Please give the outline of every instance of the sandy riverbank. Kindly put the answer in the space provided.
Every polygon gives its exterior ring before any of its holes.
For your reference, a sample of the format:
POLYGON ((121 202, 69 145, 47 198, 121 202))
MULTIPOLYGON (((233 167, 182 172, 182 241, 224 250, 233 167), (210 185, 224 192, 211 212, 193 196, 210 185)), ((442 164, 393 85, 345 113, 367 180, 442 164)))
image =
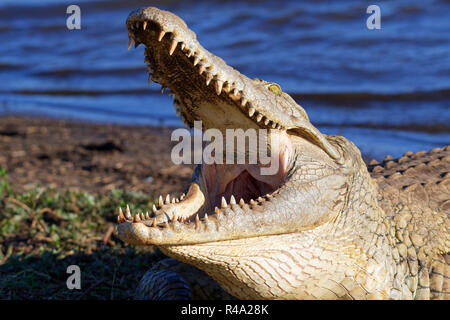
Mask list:
POLYGON ((14 190, 20 192, 31 188, 37 184, 63 189, 75 189, 95 193, 106 193, 115 188, 144 192, 156 195, 169 193, 180 194, 190 180, 193 166, 174 165, 170 159, 171 147, 176 143, 170 141, 171 128, 136 127, 121 125, 97 124, 41 118, 31 118, 20 116, 1 116, 0 121, 0 167, 6 170, 14 190))

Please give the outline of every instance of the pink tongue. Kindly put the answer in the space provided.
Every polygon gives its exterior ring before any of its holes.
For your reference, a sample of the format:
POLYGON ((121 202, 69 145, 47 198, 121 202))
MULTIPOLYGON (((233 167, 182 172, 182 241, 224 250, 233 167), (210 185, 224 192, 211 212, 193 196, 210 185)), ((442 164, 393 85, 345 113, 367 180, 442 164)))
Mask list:
POLYGON ((238 202, 242 198, 245 202, 276 190, 285 179, 290 159, 290 151, 287 146, 283 146, 279 154, 278 163, 272 162, 270 165, 262 166, 254 164, 230 165, 218 165, 216 164, 203 166, 203 172, 207 185, 209 193, 213 206, 219 206, 223 195, 228 202, 232 194, 238 202), (272 172, 276 174, 265 174, 261 171, 262 167, 269 167, 273 168, 272 172))

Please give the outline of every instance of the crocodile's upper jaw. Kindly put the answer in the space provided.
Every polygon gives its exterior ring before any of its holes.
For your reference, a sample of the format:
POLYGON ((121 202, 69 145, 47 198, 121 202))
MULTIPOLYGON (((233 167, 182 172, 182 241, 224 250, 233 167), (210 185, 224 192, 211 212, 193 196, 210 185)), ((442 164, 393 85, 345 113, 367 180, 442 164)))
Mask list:
MULTIPOLYGON (((328 179, 341 192, 345 183, 340 174, 337 178, 332 174, 342 163, 342 152, 336 144, 325 137, 310 123, 305 111, 275 83, 249 79, 203 48, 198 42, 195 35, 181 19, 169 12, 153 8, 147 8, 133 11, 126 20, 131 46, 134 39, 136 46, 142 42, 146 47, 145 54, 148 65, 149 79, 169 88, 174 98, 174 105, 183 122, 192 128, 194 121, 201 120, 203 129, 218 129, 223 132, 227 129, 268 129, 271 136, 281 142, 276 155, 280 164, 278 171, 269 177, 259 174, 259 165, 201 165, 187 194, 179 198, 159 199, 159 208, 153 207, 153 214, 138 214, 132 217, 128 209, 125 215, 121 211, 118 218, 119 224, 118 229, 119 235, 124 241, 137 244, 188 244, 292 232, 313 227, 334 216, 339 208, 330 209, 328 203, 336 200, 337 194, 323 195, 323 206, 329 211, 310 214, 304 212, 304 218, 298 217, 291 223, 292 217, 277 217, 269 202, 274 193, 280 193, 279 189, 299 163, 296 158, 312 159, 323 166, 323 172, 309 179, 300 174, 297 179, 314 187, 328 179), (233 214, 241 212, 241 216, 235 218, 236 225, 227 226, 234 218, 230 218, 230 209, 233 214), (273 222, 283 218, 285 222, 275 226, 273 222), (253 215, 259 211, 256 224, 253 215)), ((305 211, 309 210, 308 199, 300 200, 305 203, 305 211)), ((298 210, 303 210, 299 204, 298 210)))

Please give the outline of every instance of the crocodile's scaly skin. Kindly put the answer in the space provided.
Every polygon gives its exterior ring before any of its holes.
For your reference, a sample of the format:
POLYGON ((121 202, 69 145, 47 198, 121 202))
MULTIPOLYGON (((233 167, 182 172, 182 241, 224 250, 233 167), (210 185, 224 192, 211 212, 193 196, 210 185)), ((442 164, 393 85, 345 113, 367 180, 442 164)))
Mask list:
POLYGON ((133 217, 127 207, 125 215, 120 208, 117 232, 121 239, 132 244, 156 245, 167 255, 181 261, 165 260, 148 272, 139 286, 137 297, 143 299, 198 298, 231 298, 220 287, 233 296, 242 299, 450 299, 450 236, 450 146, 428 152, 408 153, 398 159, 387 158, 381 163, 372 163, 366 166, 357 147, 344 137, 323 135, 310 123, 305 111, 275 84, 259 80, 250 80, 202 47, 181 19, 169 12, 148 8, 136 10, 127 19, 128 34, 137 44, 144 43, 151 79, 169 88, 174 96, 174 104, 182 119, 190 127, 195 120, 202 120, 205 128, 217 128, 222 131, 228 128, 253 128, 270 129, 270 134, 281 138, 283 149, 278 153, 282 166, 274 177, 262 177, 254 173, 255 168, 219 165, 200 165, 196 169, 187 194, 179 198, 160 199, 152 214, 138 214, 133 217), (235 177, 228 176, 237 169, 235 177), (208 279, 204 272, 218 282, 208 279))

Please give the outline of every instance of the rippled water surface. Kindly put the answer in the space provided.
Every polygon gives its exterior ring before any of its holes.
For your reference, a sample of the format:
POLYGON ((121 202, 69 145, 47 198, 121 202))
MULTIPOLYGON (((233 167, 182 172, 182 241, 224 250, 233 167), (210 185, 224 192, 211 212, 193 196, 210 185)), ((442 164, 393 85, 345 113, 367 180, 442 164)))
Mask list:
POLYGON ((77 1, 82 13, 81 30, 66 29, 66 8, 70 3, 54 0, 41 1, 33 0, 20 1, 2 0, 0 6, 0 113, 48 114, 52 116, 93 121, 159 125, 182 125, 175 115, 170 96, 159 94, 159 84, 148 86, 143 59, 143 46, 128 52, 125 20, 129 12, 140 6, 155 6, 172 11, 183 18, 196 33, 202 45, 248 76, 277 82, 305 108, 314 124, 326 133, 343 135, 355 142, 364 153, 379 158, 387 154, 398 156, 409 150, 417 151, 450 144, 450 1, 444 1, 282 1, 77 1), (381 9, 381 30, 369 30, 366 26, 366 7, 377 3, 381 9))

